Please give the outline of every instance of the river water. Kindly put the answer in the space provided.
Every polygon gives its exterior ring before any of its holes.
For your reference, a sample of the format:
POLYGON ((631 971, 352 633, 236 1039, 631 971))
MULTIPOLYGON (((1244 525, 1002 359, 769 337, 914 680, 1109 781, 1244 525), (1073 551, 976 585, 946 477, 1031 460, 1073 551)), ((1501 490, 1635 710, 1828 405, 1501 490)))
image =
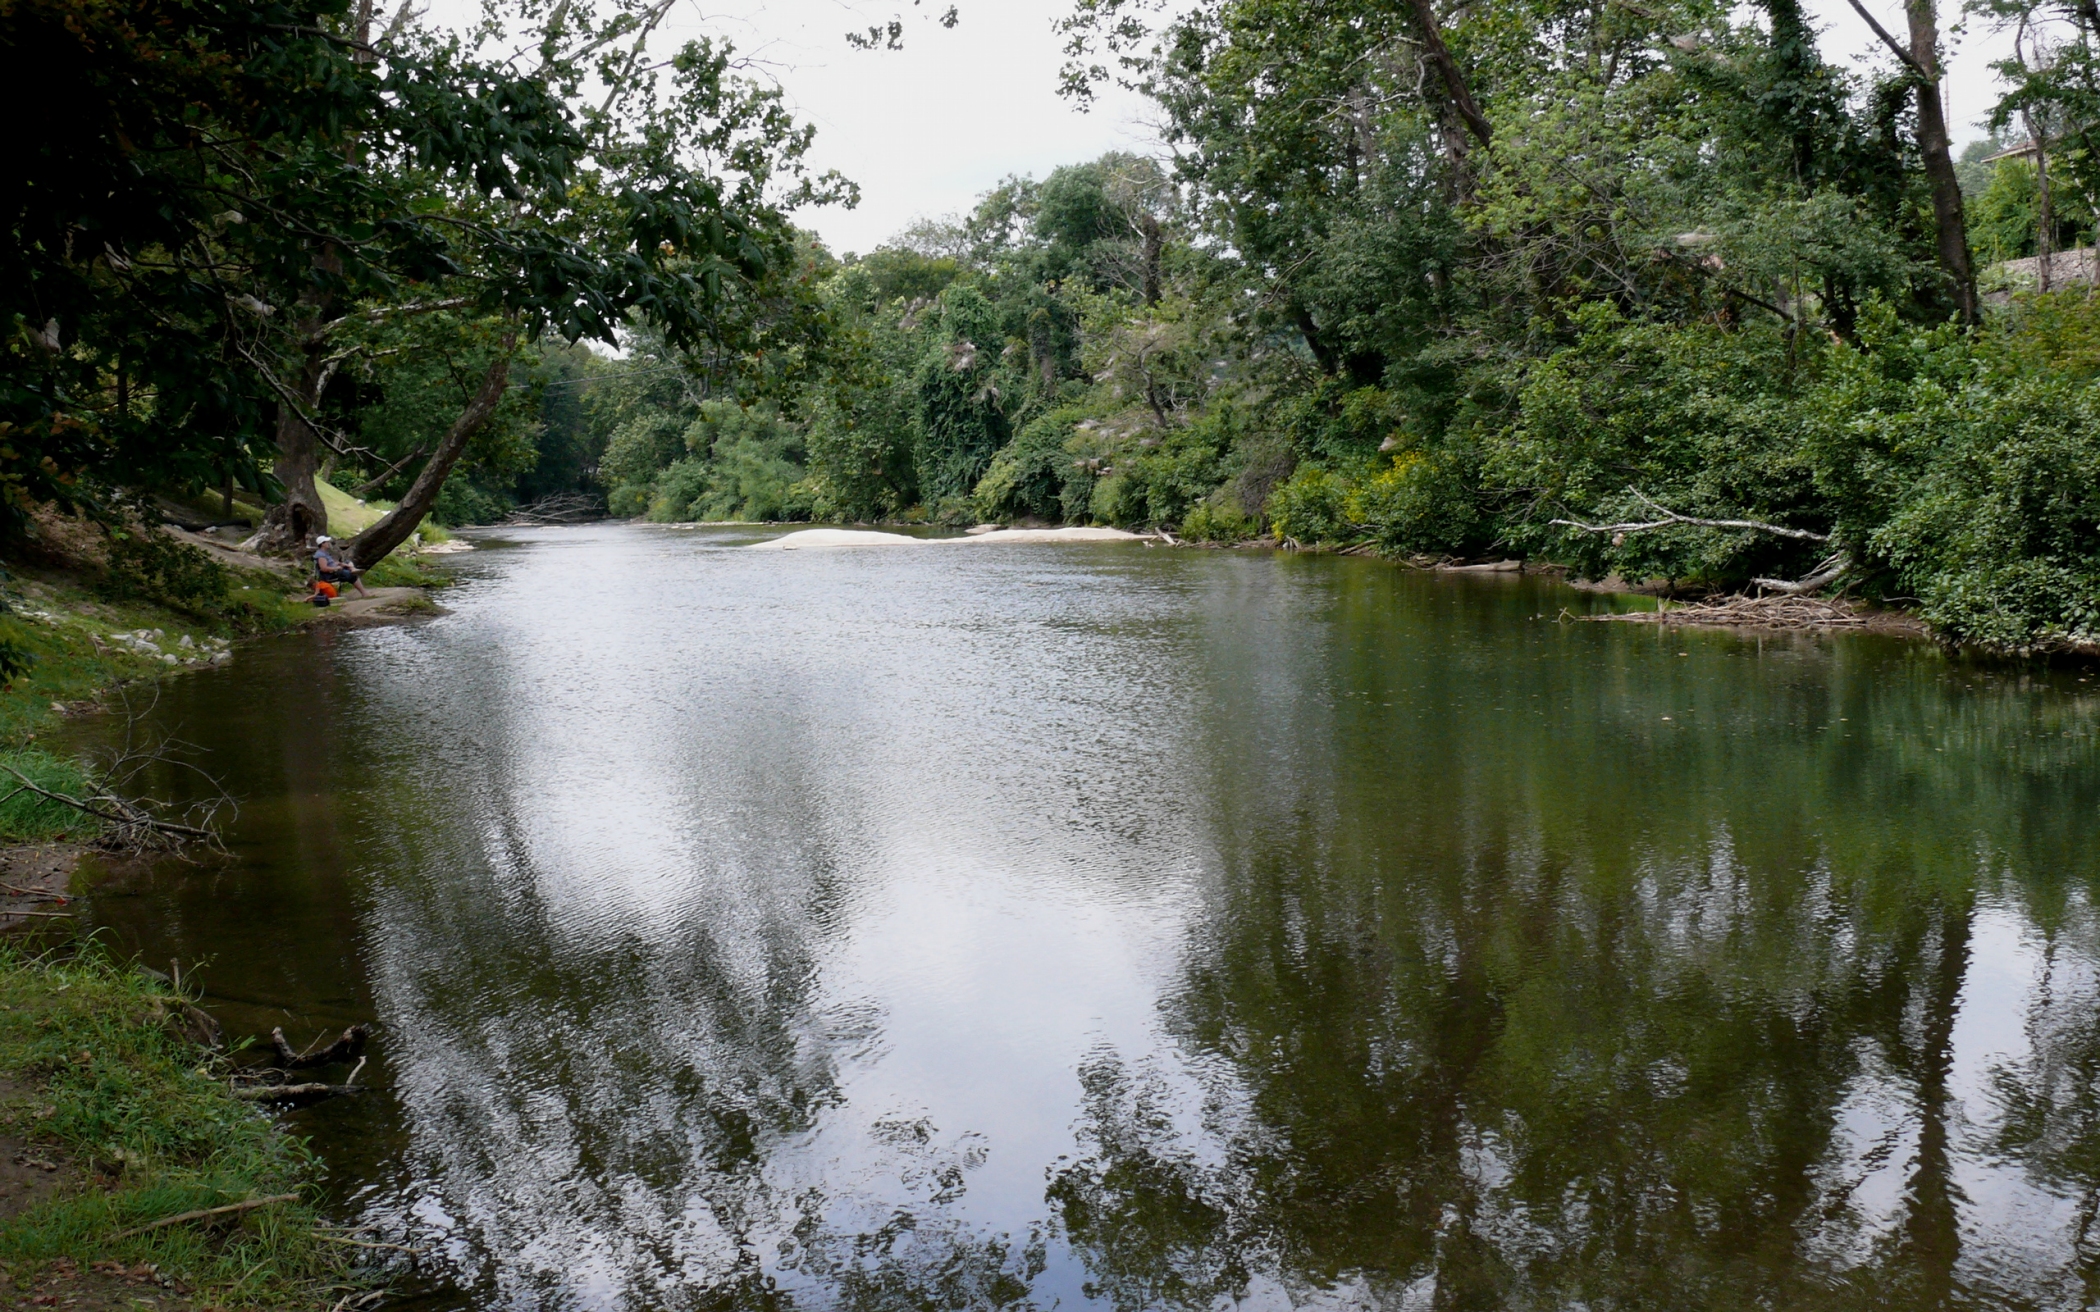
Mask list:
POLYGON ((484 538, 433 621, 254 643, 228 667, 168 681, 148 721, 189 741, 243 801, 231 857, 107 882, 86 905, 112 943, 191 972, 236 1033, 377 1025, 371 1096, 293 1114, 329 1162, 336 1213, 429 1253, 409 1279, 421 1307, 532 1309, 2091 1308, 2100 1294, 2099 704, 2079 673, 1976 668, 1895 638, 1749 636, 1570 621, 1609 602, 1533 578, 1427 576, 1370 561, 1108 544, 744 552, 763 531, 610 526, 484 538))

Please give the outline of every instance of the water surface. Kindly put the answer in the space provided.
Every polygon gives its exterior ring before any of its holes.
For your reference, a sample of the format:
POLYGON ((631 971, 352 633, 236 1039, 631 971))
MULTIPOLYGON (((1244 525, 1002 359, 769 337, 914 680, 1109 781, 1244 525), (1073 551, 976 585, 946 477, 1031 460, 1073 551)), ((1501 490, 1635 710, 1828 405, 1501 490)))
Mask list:
POLYGON ((1535 579, 1431 577, 1364 560, 1085 545, 741 552, 760 531, 524 530, 462 559, 441 619, 256 643, 228 667, 169 681, 151 719, 194 743, 244 802, 230 862, 169 866, 99 892, 90 911, 119 945, 196 970, 233 1029, 313 1034, 376 1021, 375 1096, 293 1116, 324 1151, 342 1217, 434 1251, 424 1305, 503 1309, 2090 1308, 2100 1296, 2100 916, 2095 916, 2096 706, 2079 674, 1978 669, 1892 638, 1761 638, 1565 620, 1602 602, 1535 579))

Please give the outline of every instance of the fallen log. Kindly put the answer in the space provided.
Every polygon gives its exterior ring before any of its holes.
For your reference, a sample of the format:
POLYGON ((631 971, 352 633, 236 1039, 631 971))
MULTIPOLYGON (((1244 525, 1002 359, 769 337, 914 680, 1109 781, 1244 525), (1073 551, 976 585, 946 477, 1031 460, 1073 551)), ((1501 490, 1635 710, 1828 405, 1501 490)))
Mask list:
POLYGON ((352 1096, 368 1091, 368 1086, 349 1084, 336 1085, 314 1082, 291 1084, 267 1084, 235 1086, 231 1089, 233 1096, 244 1101, 270 1103, 288 1106, 305 1106, 339 1096, 352 1096))

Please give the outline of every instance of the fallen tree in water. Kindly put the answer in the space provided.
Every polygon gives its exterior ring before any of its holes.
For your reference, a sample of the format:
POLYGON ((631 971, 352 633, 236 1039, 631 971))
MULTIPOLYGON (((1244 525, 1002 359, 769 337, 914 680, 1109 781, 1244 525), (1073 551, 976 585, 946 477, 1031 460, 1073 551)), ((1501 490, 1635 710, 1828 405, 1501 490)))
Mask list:
POLYGON ((547 496, 527 505, 515 508, 504 520, 503 524, 518 526, 544 526, 586 523, 604 519, 607 513, 606 504, 599 498, 585 493, 566 493, 547 496))

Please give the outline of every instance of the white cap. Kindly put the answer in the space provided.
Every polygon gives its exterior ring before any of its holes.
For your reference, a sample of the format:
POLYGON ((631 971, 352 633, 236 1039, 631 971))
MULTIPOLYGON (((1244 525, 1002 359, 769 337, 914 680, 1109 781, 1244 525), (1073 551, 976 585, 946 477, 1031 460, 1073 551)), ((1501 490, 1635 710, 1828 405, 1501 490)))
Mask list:
POLYGON ((334 539, 327 535, 322 535, 316 538, 316 545, 328 543, 334 539))

